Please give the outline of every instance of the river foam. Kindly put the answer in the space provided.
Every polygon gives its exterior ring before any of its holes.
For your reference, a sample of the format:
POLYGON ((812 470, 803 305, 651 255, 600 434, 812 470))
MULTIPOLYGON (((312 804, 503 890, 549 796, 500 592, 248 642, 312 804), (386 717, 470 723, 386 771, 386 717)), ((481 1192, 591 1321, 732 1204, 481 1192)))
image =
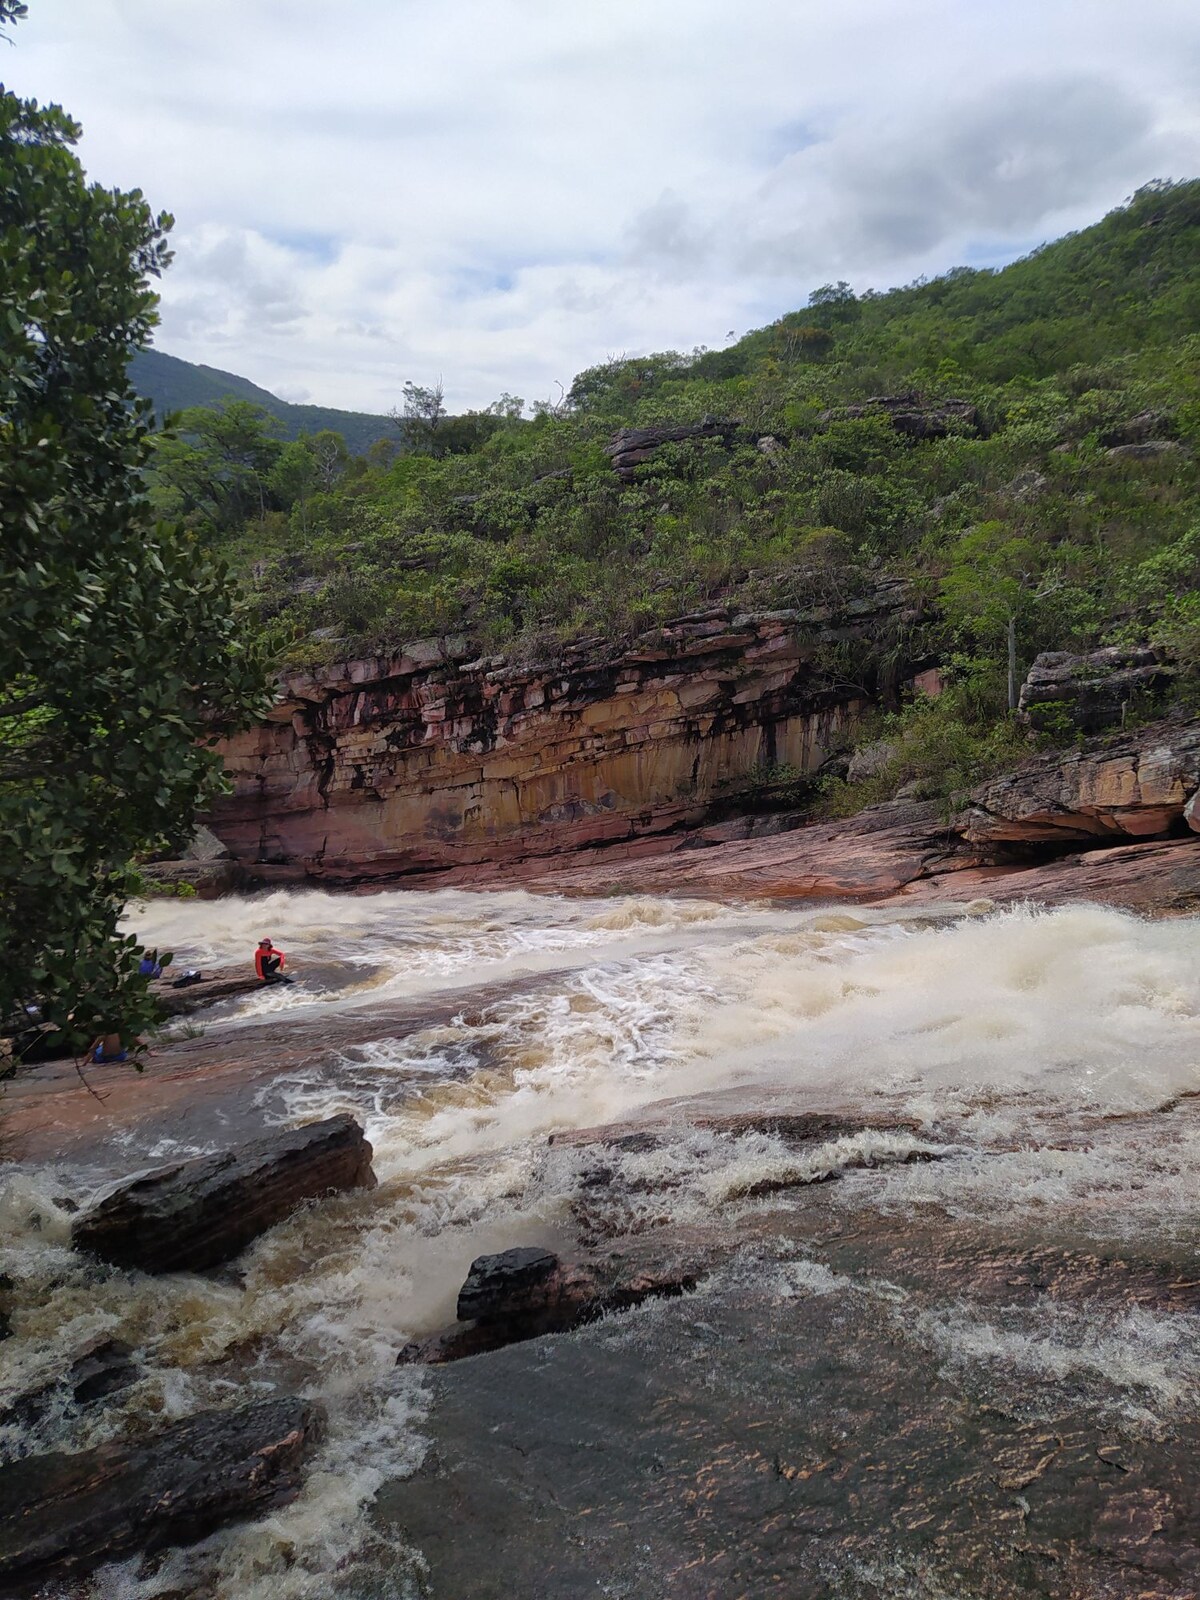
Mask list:
MULTIPOLYGON (((1101 1192, 1109 1214, 1152 1202, 1182 1227, 1200 1172, 1200 1148, 1188 1134, 1164 1135, 1158 1166, 1136 1142, 1112 1163, 1086 1144, 1050 1152, 1029 1135, 1040 1118, 1119 1116, 1200 1090, 1200 924, 1150 923, 1103 908, 965 914, 724 905, 631 897, 605 902, 449 891, 342 897, 310 891, 207 903, 155 901, 132 918, 142 940, 198 965, 243 962, 262 932, 286 948, 303 984, 253 997, 212 1026, 229 1029, 335 1010, 464 991, 460 1012, 400 1036, 391 1030, 272 1080, 260 1095, 268 1119, 289 1125, 346 1110, 361 1118, 375 1147, 379 1189, 303 1211, 259 1240, 238 1263, 242 1282, 103 1273, 69 1253, 55 1196, 79 1191, 78 1173, 22 1173, 9 1188, 0 1266, 21 1280, 17 1335, 3 1350, 11 1392, 36 1370, 62 1369, 83 1333, 112 1331, 137 1346, 146 1375, 124 1403, 88 1420, 59 1417, 44 1442, 76 1448, 112 1433, 282 1385, 324 1402, 331 1426, 301 1500, 250 1528, 224 1533, 139 1580, 130 1566, 107 1574, 99 1592, 139 1600, 174 1589, 229 1600, 298 1600, 335 1591, 339 1572, 373 1562, 368 1504, 382 1481, 411 1472, 421 1456, 422 1378, 394 1367, 397 1348, 452 1321, 455 1293, 473 1256, 516 1243, 555 1244, 573 1232, 581 1153, 547 1154, 547 1135, 623 1118, 662 1098, 774 1086, 900 1109, 915 1128, 838 1137, 798 1153, 773 1136, 701 1133, 621 1156, 630 1229, 701 1217, 721 1206, 754 1205, 757 1191, 870 1168, 872 1204, 974 1215, 1076 1205, 1101 1192), (954 1139, 922 1130, 953 1119, 954 1139), (503 998, 471 998, 502 979, 503 998)), ((1099 1372, 1122 1337, 1135 1343, 1121 1381, 1134 1398, 1176 1403, 1163 1386, 1172 1359, 1193 1370, 1178 1327, 1115 1326, 1089 1343, 1067 1320, 1047 1331, 962 1315, 915 1330, 968 1365, 1067 1363, 1074 1337, 1080 1371, 1099 1372)), ((838 1293, 815 1267, 796 1266, 787 1292, 838 1293)), ((389 1545, 387 1564, 418 1559, 389 1545)), ((846 1182, 846 1205, 866 1192, 846 1182)))

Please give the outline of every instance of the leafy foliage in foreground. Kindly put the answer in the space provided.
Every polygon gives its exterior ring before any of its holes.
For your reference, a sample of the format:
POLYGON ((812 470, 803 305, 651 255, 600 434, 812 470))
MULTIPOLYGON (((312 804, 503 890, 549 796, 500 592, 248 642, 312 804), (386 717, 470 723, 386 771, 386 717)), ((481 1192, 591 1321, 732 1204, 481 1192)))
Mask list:
POLYGON ((147 285, 166 263, 166 216, 154 217, 140 193, 123 194, 88 185, 72 148, 79 130, 62 111, 19 99, 0 89, 0 1030, 30 1002, 76 1048, 103 1031, 136 1032, 154 1019, 134 940, 120 935, 117 922, 131 884, 130 857, 162 839, 187 839, 197 806, 219 778, 219 761, 197 741, 238 725, 265 704, 266 664, 259 646, 245 644, 226 568, 183 530, 150 520, 141 485, 149 424, 127 387, 126 360, 154 323, 156 298, 147 285))
POLYGON ((287 445, 271 440, 267 420, 243 409, 233 420, 268 440, 264 461, 235 508, 233 489, 244 466, 207 448, 194 414, 188 442, 229 492, 194 494, 164 441, 152 495, 253 575, 261 614, 288 622, 298 662, 373 650, 426 634, 464 633, 484 651, 546 659, 567 638, 623 639, 667 618, 722 599, 746 608, 808 605, 857 592, 884 575, 907 577, 930 602, 930 622, 913 652, 960 659, 977 692, 941 711, 984 750, 1006 712, 1009 651, 1019 674, 1037 651, 1151 636, 1200 661, 1200 504, 1195 459, 1200 420, 1200 183, 1152 185, 1098 224, 1001 271, 957 270, 935 281, 857 298, 842 284, 816 291, 807 307, 723 350, 613 360, 579 375, 562 405, 524 421, 510 397, 474 417, 438 420, 427 440, 355 460, 322 436, 287 445), (698 421, 707 416, 741 419, 729 449, 720 440, 666 445, 622 484, 602 448, 617 428, 698 421), (943 438, 912 443, 880 413, 845 414, 871 396, 911 392, 928 401, 955 395, 979 407, 982 430, 958 424, 943 438), (1146 460, 1109 454, 1115 444, 1148 431, 1171 446, 1146 460))

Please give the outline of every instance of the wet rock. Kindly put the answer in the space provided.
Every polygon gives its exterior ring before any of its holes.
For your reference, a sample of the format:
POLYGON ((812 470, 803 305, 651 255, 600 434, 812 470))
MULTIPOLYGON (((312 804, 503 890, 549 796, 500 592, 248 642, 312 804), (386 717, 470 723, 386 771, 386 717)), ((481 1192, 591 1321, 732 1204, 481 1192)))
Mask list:
POLYGON ((102 1334, 95 1336, 77 1349, 69 1366, 62 1374, 19 1395, 0 1411, 0 1425, 14 1425, 24 1430, 33 1428, 59 1404, 86 1407, 137 1382, 142 1371, 134 1360, 132 1348, 123 1341, 102 1334))
POLYGON ((203 976, 200 981, 183 988, 175 988, 173 978, 169 977, 152 982, 151 989, 167 1016, 184 1015, 220 1001, 252 992, 263 986, 253 973, 234 973, 223 971, 203 976))
POLYGON ((260 1234, 292 1212, 301 1203, 348 1190, 373 1187, 372 1150, 359 1125, 346 1114, 301 1128, 277 1133, 236 1149, 163 1168, 124 1184, 74 1221, 71 1235, 74 1248, 94 1254, 114 1266, 148 1272, 201 1271, 233 1258, 260 1234))
POLYGON ((322 1418, 319 1409, 297 1399, 271 1399, 229 1411, 201 1413, 176 1423, 145 1440, 110 1443, 74 1454, 59 1453, 29 1458, 0 1468, 0 1583, 6 1593, 53 1579, 83 1574, 132 1552, 197 1541, 231 1520, 257 1514, 293 1499, 302 1485, 302 1461, 320 1437, 322 1418))
POLYGON ((441 1364, 552 1333, 568 1332, 611 1312, 629 1309, 649 1299, 679 1296, 695 1287, 703 1269, 694 1261, 678 1258, 667 1261, 652 1261, 615 1251, 600 1260, 570 1262, 538 1247, 523 1247, 475 1259, 460 1294, 457 1309, 461 1324, 424 1341, 410 1343, 399 1353, 398 1364, 441 1364))
POLYGON ((460 1321, 511 1315, 527 1308, 532 1295, 559 1266, 559 1259, 554 1253, 537 1247, 518 1247, 500 1253, 478 1257, 472 1264, 457 1300, 456 1313, 460 1321))
POLYGON ((1185 722, 1152 724, 1117 739, 1095 740, 1079 749, 1050 752, 975 790, 969 810, 959 824, 967 840, 975 843, 1042 842, 1147 839, 1164 834, 1183 821, 1185 807, 1200 785, 1200 719, 1185 722))
POLYGON ((8 1273, 0 1273, 0 1341, 10 1337, 12 1331, 11 1322, 14 1305, 15 1282, 8 1273))
POLYGON ((738 420, 707 418, 698 423, 657 425, 643 428, 623 429, 617 432, 604 448, 612 463, 614 470, 623 481, 631 481, 636 468, 649 460, 663 444, 716 439, 727 445, 741 425, 738 420))
POLYGON ((1063 652, 1044 652, 1036 658, 1020 691, 1019 714, 1033 729, 1044 729, 1066 721, 1067 729, 1091 734, 1120 724, 1130 704, 1142 706, 1162 697, 1174 674, 1172 667, 1154 647, 1144 646, 1127 648, 1110 647, 1079 655, 1063 652))

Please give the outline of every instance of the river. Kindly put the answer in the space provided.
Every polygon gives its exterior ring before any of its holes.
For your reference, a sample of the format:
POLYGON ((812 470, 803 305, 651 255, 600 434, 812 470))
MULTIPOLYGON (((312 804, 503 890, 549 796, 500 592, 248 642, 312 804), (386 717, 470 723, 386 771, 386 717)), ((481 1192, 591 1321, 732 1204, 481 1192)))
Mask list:
MULTIPOLYGON (((622 1159, 622 1228, 699 1227, 719 1212, 756 1242, 730 1254, 705 1293, 713 1328, 732 1284, 762 1257, 756 1222, 773 1182, 844 1172, 819 1201, 831 1216, 863 1210, 907 1223, 1040 1229, 1077 1246, 1187 1256, 1197 1224, 1200 1130, 1160 1110, 1200 1091, 1200 922, 1149 922, 1104 908, 994 910, 986 903, 895 911, 636 898, 590 900, 443 891, 344 896, 308 891, 211 902, 157 901, 131 918, 143 941, 195 966, 245 963, 263 933, 285 949, 298 983, 225 1004, 202 1022, 206 1040, 325 1038, 328 1046, 254 1081, 251 1119, 287 1125, 350 1110, 373 1141, 379 1188, 308 1209, 264 1236, 228 1273, 152 1280, 94 1268, 69 1251, 62 1195, 85 1203, 111 1175, 220 1146, 221 1128, 183 1138, 134 1124, 105 1158, 10 1166, 0 1206, 0 1268, 18 1280, 16 1335, 0 1347, 0 1400, 59 1370, 86 1335, 109 1330, 137 1347, 145 1375, 111 1407, 55 1413, 31 1436, 0 1428, 5 1451, 74 1447, 275 1389, 321 1398, 331 1422, 303 1493, 293 1505, 140 1570, 137 1561, 103 1571, 91 1592, 118 1600, 185 1594, 243 1600, 423 1594, 434 1580, 410 1518, 371 1512, 376 1495, 419 1471, 436 1433, 437 1388, 425 1369, 395 1366, 398 1348, 453 1321, 455 1295, 474 1256, 520 1243, 568 1248, 579 1231, 580 1154, 547 1152, 548 1134, 621 1120, 662 1099, 723 1091, 749 1103, 766 1090, 897 1108, 898 1131, 849 1135, 801 1155, 768 1132, 726 1138, 700 1132, 622 1159), (393 1033, 396 1008, 432 1019, 393 1033)), ((1137 1439, 1162 1440, 1200 1416, 1200 1323, 1193 1312, 1115 1304, 1088 1318, 1059 1310, 987 1312, 952 1296, 896 1309, 900 1288, 871 1302, 944 1381, 1069 1401, 1137 1439)), ((795 1239, 770 1268, 775 1304, 851 1295, 851 1280, 795 1239)), ((827 1593, 935 1595, 939 1581, 880 1555, 876 1581, 859 1555, 827 1593)), ((569 1587, 548 1593, 767 1593, 750 1587, 569 1587)), ((625 1318, 646 1337, 687 1313, 675 1301, 625 1318)))

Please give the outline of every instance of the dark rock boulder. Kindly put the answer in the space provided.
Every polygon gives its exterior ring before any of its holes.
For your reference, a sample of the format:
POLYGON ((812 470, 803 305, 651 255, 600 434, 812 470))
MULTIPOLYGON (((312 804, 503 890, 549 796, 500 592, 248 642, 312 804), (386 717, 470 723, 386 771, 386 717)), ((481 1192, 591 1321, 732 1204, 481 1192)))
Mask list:
POLYGON ((1018 713, 1033 728, 1041 730, 1067 719, 1073 731, 1091 733, 1119 725, 1130 701, 1144 703, 1158 699, 1169 685, 1174 670, 1155 649, 1145 646, 1128 648, 1110 647, 1079 655, 1063 652, 1044 652, 1036 658, 1020 691, 1018 713))
POLYGON ((142 1372, 134 1360, 132 1348, 121 1340, 101 1334, 90 1339, 78 1348, 65 1372, 24 1392, 0 1409, 0 1426, 15 1426, 23 1430, 35 1428, 60 1403, 84 1408, 138 1381, 142 1372))
POLYGON ((236 1149, 163 1168, 127 1182, 77 1218, 72 1227, 72 1245, 118 1267, 148 1272, 201 1271, 227 1261, 303 1202, 352 1189, 373 1187, 372 1150, 359 1125, 346 1114, 297 1129, 282 1131, 236 1149))
POLYGON ((223 1524, 289 1502, 302 1486, 302 1461, 320 1437, 322 1417, 318 1409, 297 1399, 270 1399, 229 1411, 199 1413, 140 1441, 109 1443, 74 1454, 58 1452, 0 1466, 0 1592, 21 1592, 47 1580, 82 1574, 137 1550, 151 1551, 203 1538, 223 1524))
POLYGON ((522 1247, 474 1260, 458 1300, 459 1325, 427 1340, 410 1343, 399 1353, 398 1364, 441 1364, 546 1334, 567 1332, 612 1311, 626 1310, 652 1298, 675 1297, 695 1288, 703 1269, 695 1260, 640 1261, 625 1253, 613 1252, 601 1260, 570 1262, 538 1247, 522 1247))
POLYGON ((951 398, 927 402, 915 391, 898 395, 869 397, 864 403, 829 410, 821 414, 820 421, 825 424, 837 421, 858 419, 875 414, 884 414, 898 433, 915 441, 938 439, 965 430, 975 433, 982 433, 982 421, 977 407, 969 401, 951 398))
POLYGON ((604 448, 618 476, 625 482, 631 479, 636 468, 651 458, 661 446, 670 443, 716 439, 728 445, 741 425, 737 419, 706 418, 697 423, 657 425, 643 428, 622 429, 616 433, 604 448))

